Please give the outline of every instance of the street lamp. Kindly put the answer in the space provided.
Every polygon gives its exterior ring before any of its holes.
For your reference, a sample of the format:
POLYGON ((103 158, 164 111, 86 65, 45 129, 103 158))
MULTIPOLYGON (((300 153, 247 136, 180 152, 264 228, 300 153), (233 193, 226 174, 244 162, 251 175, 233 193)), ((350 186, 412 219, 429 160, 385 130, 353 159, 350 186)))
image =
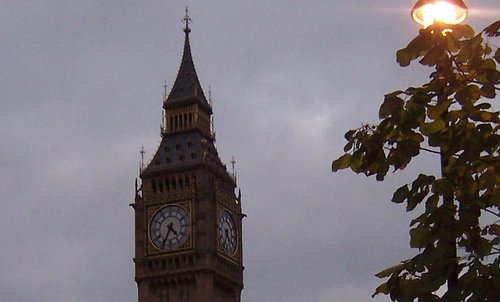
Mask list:
MULTIPOLYGON (((467 16, 468 9, 463 0, 418 0, 411 11, 411 15, 415 22, 419 23, 425 28, 437 22, 453 25, 457 24, 465 20, 467 16)), ((457 244, 455 238, 443 241, 448 248, 446 253, 451 262, 450 266, 448 269, 447 286, 449 291, 453 291, 458 281, 459 268, 457 258, 457 244)), ((443 178, 448 178, 445 169, 449 163, 449 158, 445 155, 444 150, 440 146, 440 162, 441 174, 443 178)), ((455 205, 453 194, 448 194, 443 196, 443 204, 452 209, 455 205)), ((440 104, 448 97, 444 94, 444 87, 437 95, 437 103, 440 104)), ((451 213, 447 220, 451 222, 455 219, 454 216, 455 213, 451 213)))
POLYGON ((425 28, 436 22, 442 22, 448 24, 457 24, 465 20, 467 16, 468 9, 463 0, 418 0, 411 11, 411 15, 415 22, 419 23, 425 28))

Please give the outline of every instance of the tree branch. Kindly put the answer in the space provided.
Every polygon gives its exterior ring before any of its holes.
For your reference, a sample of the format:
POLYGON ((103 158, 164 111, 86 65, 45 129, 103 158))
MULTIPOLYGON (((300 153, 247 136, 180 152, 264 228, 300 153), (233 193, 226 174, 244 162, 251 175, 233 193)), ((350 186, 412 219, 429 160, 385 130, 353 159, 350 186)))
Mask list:
POLYGON ((421 150, 436 154, 440 154, 440 152, 435 150, 428 149, 424 147, 420 147, 421 150))

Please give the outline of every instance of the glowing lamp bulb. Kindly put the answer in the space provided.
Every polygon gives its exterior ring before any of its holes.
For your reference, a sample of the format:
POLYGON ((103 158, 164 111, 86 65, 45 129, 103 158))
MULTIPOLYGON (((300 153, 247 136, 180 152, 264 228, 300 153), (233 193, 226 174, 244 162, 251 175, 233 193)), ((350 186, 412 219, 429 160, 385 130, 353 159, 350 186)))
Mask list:
POLYGON ((468 10, 465 4, 462 0, 419 0, 415 5, 411 11, 412 18, 418 23, 422 25, 425 28, 436 22, 441 22, 447 24, 457 24, 465 20, 467 16, 468 10))

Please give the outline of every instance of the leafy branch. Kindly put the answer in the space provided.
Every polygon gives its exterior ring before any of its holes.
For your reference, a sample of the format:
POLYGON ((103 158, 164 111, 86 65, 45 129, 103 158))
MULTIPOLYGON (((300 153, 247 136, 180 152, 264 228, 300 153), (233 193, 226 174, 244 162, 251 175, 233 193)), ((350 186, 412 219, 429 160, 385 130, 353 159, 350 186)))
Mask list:
POLYGON ((500 19, 477 35, 470 26, 437 24, 420 31, 418 36, 396 54, 398 63, 404 68, 417 59, 420 64, 434 68, 429 81, 420 87, 412 87, 386 94, 379 110, 380 123, 376 125, 364 125, 345 134, 347 142, 344 148, 344 154, 332 162, 333 172, 348 168, 383 181, 390 169, 403 170, 423 151, 438 155, 441 162, 441 175, 419 174, 413 182, 402 186, 395 191, 392 197, 394 203, 406 203, 406 211, 413 211, 420 205, 423 212, 410 223, 410 246, 419 250, 414 257, 382 271, 375 276, 388 279, 377 288, 374 295, 382 293, 389 295, 393 301, 495 301, 500 291, 500 225, 483 220, 482 214, 488 213, 500 218, 500 159, 499 112, 493 110, 491 101, 495 100, 500 84, 500 73, 497 66, 500 62, 500 51, 491 47, 490 40, 500 36, 500 19), (435 292, 446 284, 448 289, 440 297, 435 292), (457 252, 465 253, 465 257, 458 257, 457 252))

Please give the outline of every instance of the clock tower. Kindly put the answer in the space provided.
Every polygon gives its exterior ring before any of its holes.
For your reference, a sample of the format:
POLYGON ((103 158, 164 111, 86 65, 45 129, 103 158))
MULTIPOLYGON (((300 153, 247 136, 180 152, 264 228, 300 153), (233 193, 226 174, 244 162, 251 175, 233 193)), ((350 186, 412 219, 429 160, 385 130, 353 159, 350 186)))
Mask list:
POLYGON ((215 144, 215 139, 212 127, 212 108, 201 87, 193 62, 190 46, 190 19, 186 8, 184 52, 176 80, 169 94, 163 99, 163 116, 160 145, 150 163, 140 171, 141 184, 136 184, 136 196, 133 205, 135 213, 135 279, 138 285, 138 302, 239 302, 243 285, 242 242, 242 225, 241 194, 236 195, 236 178, 229 173, 219 157, 215 144))

